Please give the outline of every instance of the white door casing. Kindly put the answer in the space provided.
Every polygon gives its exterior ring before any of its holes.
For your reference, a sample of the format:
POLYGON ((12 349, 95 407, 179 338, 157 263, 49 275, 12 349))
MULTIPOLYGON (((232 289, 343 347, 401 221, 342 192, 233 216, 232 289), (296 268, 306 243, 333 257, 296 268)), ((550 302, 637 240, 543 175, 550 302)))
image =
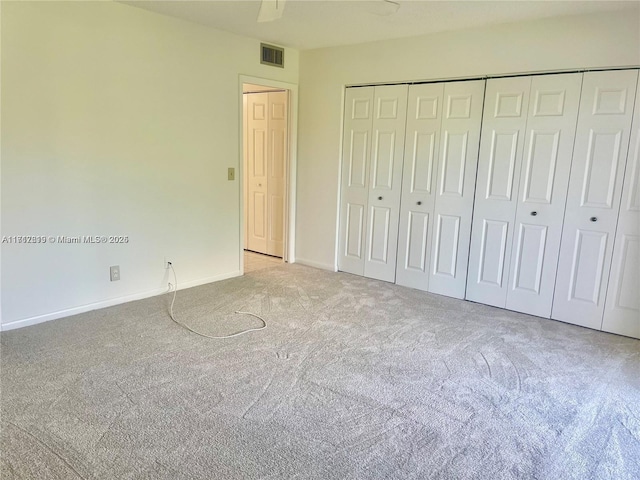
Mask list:
POLYGON ((403 157, 407 106, 407 85, 374 86, 373 118, 370 153, 369 178, 365 246, 364 276, 395 283, 399 216, 402 181, 403 157))
POLYGON ((619 214, 612 259, 611 270, 602 325, 602 330, 623 335, 640 338, 640 80, 639 78, 636 93, 631 138, 627 159, 619 214))
POLYGON ((464 298, 465 292, 472 215, 484 93, 485 80, 446 83, 444 88, 443 105, 433 219, 433 235, 431 247, 430 270, 428 291, 458 298, 464 298))
POLYGON ((401 204, 396 277, 397 284, 428 291, 429 269, 431 253, 432 231, 440 136, 442 105, 444 90, 444 83, 413 85, 409 87, 401 204))
POLYGON ((511 77, 488 80, 486 88, 474 208, 466 295, 466 299, 503 308, 506 306, 507 288, 520 176, 524 145, 532 77, 511 77))
POLYGON ((370 154, 370 149, 373 115, 373 101, 374 87, 346 88, 345 95, 344 130, 342 157, 340 225, 339 230, 339 247, 338 268, 342 271, 359 275, 364 275, 364 269, 365 233, 367 225, 367 212, 370 154))
POLYGON ((524 152, 522 162, 508 285, 506 308, 547 318, 551 315, 558 258, 572 157, 582 80, 582 74, 566 74, 537 76, 532 79, 524 152))
POLYGON ((552 318, 596 329, 601 329, 613 248, 614 238, 620 205, 622 185, 629 142, 634 101, 638 78, 637 70, 585 73, 576 141, 564 223, 552 318))

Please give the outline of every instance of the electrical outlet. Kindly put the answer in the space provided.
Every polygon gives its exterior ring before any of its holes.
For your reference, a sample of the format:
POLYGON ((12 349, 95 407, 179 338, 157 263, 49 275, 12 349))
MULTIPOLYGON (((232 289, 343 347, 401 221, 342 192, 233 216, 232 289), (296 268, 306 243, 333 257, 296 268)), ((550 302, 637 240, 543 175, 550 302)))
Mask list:
POLYGON ((231 181, 235 180, 235 170, 233 167, 229 167, 228 170, 228 180, 231 181))
POLYGON ((119 281, 120 279, 120 268, 117 264, 116 266, 111 266, 110 269, 110 281, 119 281))

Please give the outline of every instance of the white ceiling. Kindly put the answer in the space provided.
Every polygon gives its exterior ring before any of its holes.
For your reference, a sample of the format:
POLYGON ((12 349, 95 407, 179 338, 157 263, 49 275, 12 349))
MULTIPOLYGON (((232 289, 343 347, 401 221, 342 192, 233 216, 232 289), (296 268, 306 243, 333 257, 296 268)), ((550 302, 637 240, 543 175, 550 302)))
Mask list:
POLYGON ((129 0, 120 2, 133 6, 198 23, 276 44, 302 50, 414 36, 431 33, 551 17, 583 14, 626 9, 640 20, 640 1, 593 0, 579 1, 537 0, 509 0, 495 1, 475 0, 453 1, 413 0, 394 0, 401 5, 395 14, 385 16, 384 0, 286 0, 282 19, 266 23, 256 22, 261 1, 245 0, 224 1, 212 0, 129 0))

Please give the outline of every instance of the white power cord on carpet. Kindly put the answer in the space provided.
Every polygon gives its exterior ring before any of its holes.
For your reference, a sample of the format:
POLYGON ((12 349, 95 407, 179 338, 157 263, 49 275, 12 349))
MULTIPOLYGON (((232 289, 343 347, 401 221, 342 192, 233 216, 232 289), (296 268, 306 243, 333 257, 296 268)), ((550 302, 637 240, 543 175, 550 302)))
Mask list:
MULTIPOLYGON (((256 328, 247 329, 233 334, 222 336, 213 336, 201 333, 193 329, 187 325, 177 320, 174 315, 173 308, 177 292, 177 276, 171 262, 167 262, 172 271, 174 277, 173 296, 170 308, 170 318, 177 324, 193 333, 203 337, 214 339, 223 339, 235 337, 249 332, 262 330, 267 327, 266 321, 260 316, 251 312, 237 311, 233 312, 236 314, 240 314, 249 315, 257 318, 263 322, 263 326, 256 328)), ((171 288, 171 283, 168 284, 171 288)))

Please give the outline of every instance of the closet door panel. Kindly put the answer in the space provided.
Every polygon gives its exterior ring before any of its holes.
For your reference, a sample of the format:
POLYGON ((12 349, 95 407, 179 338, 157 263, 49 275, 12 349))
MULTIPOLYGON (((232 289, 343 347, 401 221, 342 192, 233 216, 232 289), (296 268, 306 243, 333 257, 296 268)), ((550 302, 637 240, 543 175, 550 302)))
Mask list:
POLYGON ((520 177, 520 183, 516 211, 506 304, 506 308, 543 317, 550 317, 553 299, 556 271, 571 164, 582 79, 582 74, 533 76, 529 98, 529 111, 520 177))
POLYGON ((547 246, 547 241, 548 227, 544 225, 533 225, 520 223, 515 248, 516 252, 513 264, 513 290, 525 292, 529 292, 535 295, 540 295, 545 250, 547 246))
POLYGON ((506 304, 508 269, 510 264, 518 189, 531 83, 531 76, 487 80, 478 167, 466 295, 468 300, 504 308, 506 304))
POLYGON ((636 71, 622 71, 585 73, 582 99, 563 230, 552 318, 596 329, 601 328, 620 201, 638 75, 636 71))
POLYGON ((460 238, 460 230, 461 216, 437 214, 437 226, 435 234, 436 239, 435 256, 434 254, 435 262, 433 266, 433 271, 442 278, 445 277, 455 280, 460 238))
POLYGON ((341 181, 341 199, 339 241, 339 259, 338 264, 339 270, 360 275, 364 275, 365 252, 365 233, 367 226, 367 210, 371 139, 374 106, 373 101, 374 87, 348 88, 345 94, 344 131, 343 142, 341 181))
POLYGON ((407 85, 374 87, 372 144, 369 180, 367 224, 365 246, 364 276, 390 282, 395 282, 398 234, 402 180, 403 159, 407 104, 407 85))
POLYGON ((479 264, 477 270, 477 282, 482 284, 499 288, 503 285, 504 262, 507 249, 507 241, 509 230, 509 222, 484 219, 481 231, 479 235, 480 241, 479 264))
POLYGON ((640 338, 640 78, 636 91, 635 106, 630 145, 622 190, 622 197, 615 239, 609 284, 606 299, 602 330, 633 337, 640 338))
POLYGON ((433 84, 413 85, 409 87, 401 202, 396 279, 397 284, 424 290, 428 290, 429 270, 429 263, 431 252, 433 213, 435 201, 436 173, 439 148, 442 104, 444 83, 433 84))
POLYGON ((484 95, 485 81, 449 82, 444 86, 443 107, 435 193, 434 220, 435 224, 430 264, 429 291, 458 298, 464 298, 465 294, 471 227, 481 123, 484 95))

